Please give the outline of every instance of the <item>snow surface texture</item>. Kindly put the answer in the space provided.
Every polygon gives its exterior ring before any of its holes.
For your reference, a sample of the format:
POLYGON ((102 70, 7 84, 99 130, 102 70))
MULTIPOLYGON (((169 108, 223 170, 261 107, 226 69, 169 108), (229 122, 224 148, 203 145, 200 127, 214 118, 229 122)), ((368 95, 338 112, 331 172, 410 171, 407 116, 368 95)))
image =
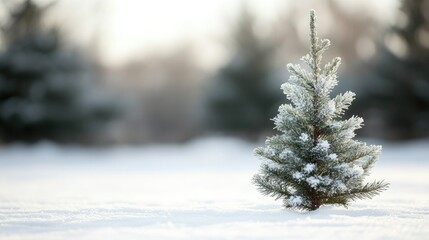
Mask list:
MULTIPOLYGON (((362 239, 428 239, 429 233, 429 140, 399 145, 384 144, 381 158, 368 178, 384 179, 391 184, 390 189, 371 200, 363 200, 352 203, 349 209, 338 207, 323 207, 315 212, 307 213, 284 210, 281 202, 261 195, 251 183, 252 176, 257 172, 260 162, 252 154, 254 145, 230 138, 212 138, 195 141, 184 145, 174 145, 135 147, 118 147, 107 149, 83 149, 42 144, 33 147, 17 146, 0 149, 0 239, 161 239, 362 239)), ((295 203, 301 199, 289 199, 295 203)))

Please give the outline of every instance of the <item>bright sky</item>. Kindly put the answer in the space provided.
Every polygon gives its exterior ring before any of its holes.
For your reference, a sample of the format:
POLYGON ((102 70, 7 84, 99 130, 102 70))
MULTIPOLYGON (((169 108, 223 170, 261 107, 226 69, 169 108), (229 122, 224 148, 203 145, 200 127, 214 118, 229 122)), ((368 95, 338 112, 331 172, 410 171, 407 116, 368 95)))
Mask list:
MULTIPOLYGON (((198 50, 204 53, 201 60, 203 65, 214 65, 222 56, 221 44, 229 30, 229 26, 234 19, 243 1, 258 15, 262 23, 269 23, 275 21, 279 15, 285 10, 289 1, 285 0, 180 0, 87 0, 83 1, 69 0, 62 0, 59 4, 62 10, 59 14, 63 23, 70 26, 76 39, 85 41, 94 36, 94 30, 99 36, 99 42, 98 49, 104 62, 110 65, 119 65, 131 57, 145 56, 154 52, 167 52, 181 44, 190 43, 198 50)), ((391 0, 380 0, 376 1, 366 0, 366 3, 371 4, 370 10, 384 17, 387 11, 391 12, 392 6, 397 1, 391 0)), ((351 12, 360 10, 357 1, 339 0, 340 4, 348 5, 351 12)), ((303 4, 311 9, 316 1, 312 0, 302 0, 303 4)))
MULTIPOLYGON (((155 0, 111 0, 111 4, 108 10, 110 15, 106 24, 107 28, 106 35, 105 49, 109 46, 115 46, 105 54, 112 64, 122 61, 131 55, 135 55, 137 50, 143 54, 155 51, 168 51, 180 44, 185 44, 186 41, 190 41, 197 49, 203 49, 210 56, 204 59, 214 59, 219 57, 215 53, 221 49, 213 49, 213 51, 208 51, 207 45, 212 45, 213 41, 221 42, 224 34, 229 31, 228 26, 235 16, 241 4, 241 1, 227 0, 155 0)), ((257 0, 248 1, 249 6, 257 8, 258 14, 266 20, 271 21, 276 15, 272 13, 278 13, 278 7, 284 5, 284 0, 269 0, 270 4, 262 4, 267 1, 257 0)))

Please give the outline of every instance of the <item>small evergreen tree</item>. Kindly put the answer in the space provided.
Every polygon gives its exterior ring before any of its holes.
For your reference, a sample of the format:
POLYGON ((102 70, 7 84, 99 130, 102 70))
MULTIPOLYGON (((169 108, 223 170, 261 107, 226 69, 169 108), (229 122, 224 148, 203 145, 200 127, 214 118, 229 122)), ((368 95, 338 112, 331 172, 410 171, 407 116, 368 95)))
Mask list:
POLYGON ((362 126, 363 119, 355 116, 343 121, 341 117, 354 99, 355 94, 349 91, 331 98, 330 94, 337 81, 336 72, 340 64, 340 58, 336 58, 321 68, 322 55, 331 43, 327 39, 319 40, 315 27, 315 14, 313 9, 310 14, 310 36, 311 44, 310 53, 302 58, 311 70, 311 73, 297 65, 289 64, 288 69, 291 74, 288 82, 283 84, 281 88, 292 103, 280 106, 278 115, 274 118, 275 126, 282 134, 267 138, 266 147, 255 148, 255 154, 265 161, 259 174, 255 175, 253 180, 263 194, 283 199, 285 208, 308 210, 317 210, 321 205, 334 204, 346 206, 353 200, 365 198, 371 198, 387 188, 388 184, 381 181, 377 181, 370 183, 364 183, 364 177, 368 175, 381 150, 381 146, 370 145, 354 140, 354 131, 362 126))

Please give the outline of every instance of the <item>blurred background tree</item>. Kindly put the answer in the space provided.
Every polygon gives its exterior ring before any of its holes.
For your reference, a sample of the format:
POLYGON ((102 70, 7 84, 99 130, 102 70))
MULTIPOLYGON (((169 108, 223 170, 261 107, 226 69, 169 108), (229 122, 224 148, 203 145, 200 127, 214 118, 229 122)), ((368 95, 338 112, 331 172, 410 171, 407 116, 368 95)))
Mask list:
POLYGON ((206 119, 208 128, 231 134, 236 134, 247 137, 256 137, 264 131, 272 131, 272 122, 270 119, 275 116, 278 106, 282 99, 282 95, 279 89, 279 76, 278 71, 275 66, 274 58, 277 45, 273 38, 259 36, 255 30, 255 17, 247 7, 243 6, 231 33, 232 39, 232 56, 230 59, 209 82, 206 89, 207 114, 206 119))
POLYGON ((396 22, 384 35, 378 46, 378 53, 374 59, 363 64, 361 68, 366 69, 364 74, 355 78, 359 85, 358 99, 353 112, 364 116, 369 126, 365 134, 374 137, 395 140, 402 140, 429 136, 429 0, 403 0, 401 8, 396 17, 396 22))
POLYGON ((102 126, 117 114, 117 109, 103 92, 96 72, 89 61, 76 51, 67 49, 59 31, 53 27, 49 28, 43 25, 44 16, 53 3, 41 6, 30 0, 26 0, 19 3, 9 4, 9 1, 4 1, 3 5, 8 5, 8 19, 2 26, 2 41, 3 45, 0 54, 0 139, 4 142, 20 141, 31 142, 46 139, 63 142, 87 141, 91 139, 97 139, 97 130, 102 130, 102 126))

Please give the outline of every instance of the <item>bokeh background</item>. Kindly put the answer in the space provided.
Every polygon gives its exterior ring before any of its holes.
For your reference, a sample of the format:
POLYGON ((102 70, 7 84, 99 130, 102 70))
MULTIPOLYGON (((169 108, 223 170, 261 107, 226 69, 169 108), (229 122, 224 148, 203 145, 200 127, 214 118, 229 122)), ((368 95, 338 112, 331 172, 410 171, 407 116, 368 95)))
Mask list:
POLYGON ((178 143, 205 136, 224 135, 239 137, 252 141, 263 139, 272 132, 272 121, 278 107, 285 99, 279 87, 289 77, 284 65, 290 62, 296 63, 308 50, 308 12, 312 7, 318 12, 320 37, 330 38, 333 45, 324 58, 342 56, 343 62, 339 74, 340 83, 335 93, 351 90, 357 92, 357 98, 348 114, 363 116, 366 126, 358 132, 358 136, 394 141, 429 137, 429 1, 417 0, 343 1, 339 0, 319 1, 250 0, 246 1, 212 0, 155 1, 143 0, 2 0, 0 4, 1 41, 0 64, 0 144, 5 145, 16 142, 33 143, 48 141, 64 144, 97 145, 163 143, 178 143))

